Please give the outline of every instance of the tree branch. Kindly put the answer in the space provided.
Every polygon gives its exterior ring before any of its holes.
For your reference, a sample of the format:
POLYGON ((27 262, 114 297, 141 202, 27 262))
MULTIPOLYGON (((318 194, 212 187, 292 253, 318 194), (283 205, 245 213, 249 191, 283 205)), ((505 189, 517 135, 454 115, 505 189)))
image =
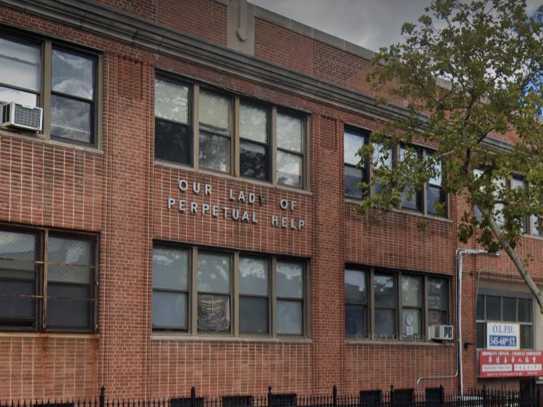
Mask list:
POLYGON ((543 294, 530 275, 526 269, 523 263, 515 251, 496 226, 491 217, 488 217, 491 229, 501 246, 510 258, 521 276, 536 299, 538 303, 540 311, 543 315, 543 294))

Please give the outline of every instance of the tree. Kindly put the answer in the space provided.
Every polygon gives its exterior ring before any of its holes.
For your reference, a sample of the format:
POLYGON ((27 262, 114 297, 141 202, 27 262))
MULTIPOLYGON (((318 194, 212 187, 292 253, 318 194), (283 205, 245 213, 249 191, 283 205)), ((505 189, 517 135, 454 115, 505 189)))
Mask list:
POLYGON ((537 224, 543 215, 543 122, 541 114, 543 101, 543 30, 539 23, 527 17, 525 0, 434 0, 415 24, 407 23, 402 26, 403 42, 380 50, 375 58, 369 80, 377 88, 391 89, 389 94, 406 102, 408 113, 405 118, 388 121, 381 130, 372 133, 371 142, 360 149, 361 166, 372 166, 373 177, 360 184, 365 197, 360 207, 364 213, 370 208, 390 209, 400 205, 402 197, 411 196, 433 177, 442 176, 442 187, 446 193, 453 194, 468 204, 461 211, 458 228, 460 241, 467 242, 473 239, 489 251, 504 250, 536 298, 543 313, 543 296, 526 269, 530 259, 521 257, 517 251, 527 220, 537 224), (435 153, 420 155, 412 145, 413 141, 435 148, 435 153), (398 158, 391 149, 399 144, 406 146, 398 158), (516 188, 511 188, 511 177, 522 177, 523 183, 515 182, 516 188))

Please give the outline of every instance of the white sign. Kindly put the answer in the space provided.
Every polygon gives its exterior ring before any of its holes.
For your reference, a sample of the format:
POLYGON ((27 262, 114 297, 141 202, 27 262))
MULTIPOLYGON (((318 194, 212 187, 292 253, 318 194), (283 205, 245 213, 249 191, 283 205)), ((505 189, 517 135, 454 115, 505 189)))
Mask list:
POLYGON ((520 329, 519 324, 513 323, 491 322, 487 322, 487 349, 496 350, 516 350, 520 349, 520 329))

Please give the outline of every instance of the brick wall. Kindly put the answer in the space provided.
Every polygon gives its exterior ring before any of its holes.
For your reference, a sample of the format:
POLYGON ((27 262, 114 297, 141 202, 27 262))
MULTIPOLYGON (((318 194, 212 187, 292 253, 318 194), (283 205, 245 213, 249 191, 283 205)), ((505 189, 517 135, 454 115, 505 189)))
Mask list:
MULTIPOLYGON (((408 345, 385 343, 354 344, 345 342, 343 308, 343 268, 346 263, 369 265, 453 275, 456 240, 455 222, 460 206, 451 200, 451 220, 434 220, 399 212, 358 215, 354 204, 345 202, 342 195, 343 163, 342 131, 345 123, 373 129, 382 125, 377 121, 246 79, 111 41, 85 32, 7 9, 0 12, 0 23, 50 35, 103 51, 104 83, 102 146, 97 152, 0 132, 0 222, 98 232, 100 236, 100 331, 98 335, 0 334, 0 399, 92 397, 103 383, 112 397, 163 397, 187 394, 194 384, 202 395, 264 393, 270 384, 276 392, 328 391, 334 383, 343 391, 353 392, 368 388, 414 387, 417 377, 449 374, 455 369, 453 346, 432 344, 408 345), (150 324, 151 275, 150 260, 152 241, 158 239, 225 248, 310 258, 311 292, 311 339, 303 341, 253 341, 230 338, 223 340, 153 339, 150 324), (153 70, 166 70, 216 85, 223 89, 309 113, 310 123, 311 191, 297 192, 227 177, 198 172, 153 162, 153 70), (253 192, 266 197, 266 203, 257 208, 259 223, 252 225, 167 209, 167 196, 183 197, 176 184, 179 179, 213 184, 212 202, 231 207, 228 190, 253 192), (304 230, 289 230, 271 227, 270 216, 282 213, 277 203, 282 197, 298 201, 296 216, 305 218, 304 230)), ((256 57, 348 88, 369 93, 365 80, 368 64, 359 58, 262 20, 256 22, 256 57)), ((154 20, 170 28, 219 44, 226 44, 225 5, 212 1, 165 1, 107 2, 109 6, 154 20)), ((465 282, 464 329, 467 340, 474 341, 473 277, 469 271, 465 282)), ((477 259, 476 266, 510 279, 516 278, 508 259, 477 259)), ((476 383, 476 359, 471 349, 465 356, 467 383, 476 383)), ((537 239, 526 239, 521 249, 539 259, 543 247, 537 239)), ((539 263, 529 266, 537 277, 542 279, 539 263)), ((188 199, 203 203, 207 198, 191 194, 188 199)), ((454 380, 440 382, 452 389, 454 380)), ((421 388, 437 385, 429 380, 421 388)), ((252 205, 238 204, 251 211, 252 205)))

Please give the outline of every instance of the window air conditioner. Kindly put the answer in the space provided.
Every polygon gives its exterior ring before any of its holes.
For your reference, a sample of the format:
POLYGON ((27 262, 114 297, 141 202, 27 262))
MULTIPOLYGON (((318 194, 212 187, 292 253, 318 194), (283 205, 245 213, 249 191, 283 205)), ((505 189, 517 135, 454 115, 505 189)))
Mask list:
POLYGON ((4 104, 0 104, 0 127, 7 127, 35 131, 42 131, 43 115, 43 109, 39 107, 35 107, 27 106, 13 102, 4 104))
POLYGON ((428 336, 430 340, 441 341, 451 341, 454 339, 453 334, 453 325, 432 325, 428 327, 428 336))

